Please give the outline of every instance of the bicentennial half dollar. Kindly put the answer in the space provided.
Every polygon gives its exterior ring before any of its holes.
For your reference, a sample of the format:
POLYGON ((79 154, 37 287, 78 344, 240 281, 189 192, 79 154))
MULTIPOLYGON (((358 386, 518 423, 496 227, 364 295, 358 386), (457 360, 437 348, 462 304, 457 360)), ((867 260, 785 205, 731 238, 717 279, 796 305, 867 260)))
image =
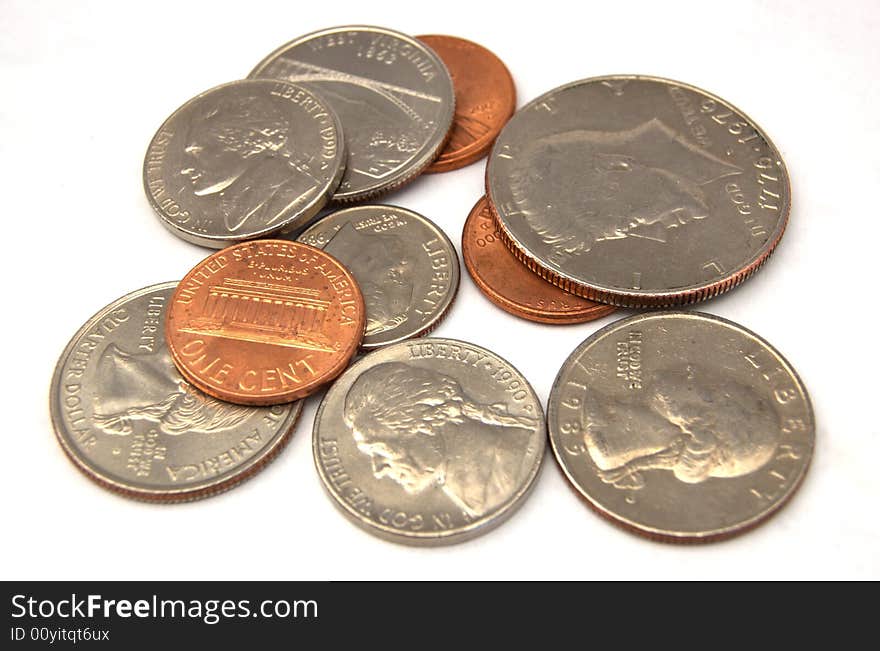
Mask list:
POLYGON ((180 238, 206 247, 221 248, 233 243, 302 228, 308 224, 329 199, 341 180, 345 158, 342 130, 336 116, 320 96, 301 86, 270 80, 245 80, 228 83, 203 92, 176 110, 159 128, 148 148, 144 163, 143 180, 147 198, 165 226, 180 238))
POLYGON ((790 211, 789 177, 779 152, 753 120, 727 102, 707 92, 679 82, 643 76, 608 76, 573 82, 538 97, 515 114, 495 142, 487 167, 487 191, 506 242, 528 267, 564 289, 593 300, 625 307, 656 307, 686 304, 710 298, 741 283, 764 263, 782 237, 790 211))
POLYGON ((299 235, 298 241, 317 247, 331 254, 350 270, 362 292, 366 306, 366 329, 362 349, 372 349, 426 334, 436 327, 452 305, 459 285, 460 270, 455 248, 442 229, 422 215, 401 207, 386 205, 369 205, 346 208, 330 214, 299 235))
POLYGON ((278 48, 257 65, 249 76, 253 78, 272 78, 285 80, 314 89, 324 97, 339 117, 343 127, 348 155, 343 179, 332 199, 344 203, 373 198, 411 181, 435 160, 446 141, 453 121, 455 98, 451 77, 441 59, 426 45, 407 35, 386 28, 363 26, 346 26, 322 30, 301 37, 278 48))
POLYGON ((696 542, 721 539, 752 528, 777 511, 792 496, 806 473, 814 448, 815 428, 811 403, 803 383, 786 359, 762 338, 729 320, 696 312, 659 312, 622 319, 600 330, 583 342, 564 363, 552 388, 548 406, 548 426, 553 452, 570 482, 600 514, 636 532, 667 541, 696 542))
POLYGON ((391 345, 367 355, 342 375, 327 392, 317 412, 313 434, 313 454, 320 478, 336 504, 352 521, 374 534, 394 542, 431 545, 460 542, 486 532, 510 516, 531 490, 540 469, 546 444, 546 426, 540 401, 526 379, 511 364, 482 347, 452 339, 426 338, 391 345))
POLYGON ((262 408, 241 406, 215 400, 188 383, 174 367, 162 333, 167 310, 177 283, 171 282, 152 286, 128 294, 98 312, 72 338, 59 359, 51 384, 50 411, 57 438, 71 461, 90 478, 105 487, 130 497, 157 502, 177 502, 204 497, 223 491, 254 475, 283 449, 302 410, 301 402, 262 408))

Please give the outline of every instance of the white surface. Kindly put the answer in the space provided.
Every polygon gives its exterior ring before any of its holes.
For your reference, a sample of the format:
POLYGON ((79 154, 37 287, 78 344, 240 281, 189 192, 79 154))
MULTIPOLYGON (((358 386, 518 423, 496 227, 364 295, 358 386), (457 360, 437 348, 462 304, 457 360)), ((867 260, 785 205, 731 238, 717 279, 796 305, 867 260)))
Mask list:
MULTIPOLYGON (((0 53, 0 170, 5 224, 2 391, 5 407, 0 578, 182 579, 663 578, 880 578, 878 390, 875 305, 880 149, 880 2, 591 3, 367 2, 46 3, 2 1, 0 53), (515 77, 521 104, 564 82, 600 74, 646 73, 685 81, 725 97, 757 120, 781 150, 791 174, 794 206, 788 231, 770 263, 742 287, 699 308, 740 322, 772 342, 795 366, 812 395, 818 427, 814 462, 799 493, 778 515, 752 532, 719 545, 680 547, 650 542, 606 523, 577 499, 549 453, 535 492, 511 521, 475 541, 447 548, 413 549, 384 542, 349 524, 324 493, 313 466, 309 441, 317 399, 310 400, 289 448, 257 478, 219 497, 177 506, 150 506, 112 495, 86 480, 64 456, 52 433, 47 405, 49 380, 58 355, 79 326, 105 304, 138 287, 179 278, 209 251, 178 240, 164 229, 148 205, 140 182, 144 151, 157 126, 179 105, 202 90, 245 75, 268 51, 301 34, 326 26, 359 23, 383 25, 411 34, 449 33, 482 43, 503 58, 515 77)), ((483 344, 509 360, 528 377, 544 403, 559 367, 575 345, 612 318, 581 326, 551 327, 523 322, 491 306, 464 272, 458 301, 436 334, 483 344)), ((427 176, 385 200, 419 211, 438 223, 458 245, 465 216, 482 192, 484 160, 457 172, 427 176)))

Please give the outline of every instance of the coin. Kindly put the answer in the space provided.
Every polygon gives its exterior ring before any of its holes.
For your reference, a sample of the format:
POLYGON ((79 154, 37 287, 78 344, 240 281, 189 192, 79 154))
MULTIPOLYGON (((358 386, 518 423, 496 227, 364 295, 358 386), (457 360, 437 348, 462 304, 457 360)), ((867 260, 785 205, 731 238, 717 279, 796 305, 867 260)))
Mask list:
POLYGON ((214 397, 240 404, 264 405, 285 403, 311 394, 343 372, 364 337, 364 301, 351 273, 328 253, 303 244, 280 240, 262 240, 238 244, 209 256, 190 271, 178 285, 168 311, 165 335, 174 363, 187 380, 214 397))
POLYGON ((589 299, 626 307, 666 306, 698 302, 733 288, 756 271, 774 250, 785 229, 790 207, 789 177, 778 151, 755 123, 732 105, 705 91, 675 81, 641 76, 607 76, 579 81, 555 89, 530 102, 510 120, 495 143, 487 168, 487 189, 507 243, 523 262, 561 288, 589 299))
POLYGON ((350 270, 362 291, 366 305, 366 332, 361 348, 372 349, 426 334, 435 328, 446 314, 454 299, 459 285, 459 263, 454 247, 442 230, 422 215, 400 207, 385 205, 372 205, 347 208, 328 215, 299 236, 298 241, 314 246, 330 253, 350 270))
POLYGON ((343 125, 348 156, 342 182, 332 199, 343 203, 373 198, 411 181, 433 161, 442 149, 452 124, 455 100, 451 78, 443 63, 432 50, 409 36, 384 28, 364 26, 347 26, 322 30, 306 35, 280 47, 259 63, 249 76, 275 78, 296 82, 320 92, 338 115, 343 125))
POLYGON ((533 487, 544 455, 546 427, 540 401, 525 378, 508 362, 479 346, 451 339, 427 338, 391 345, 367 355, 343 374, 326 393, 316 415, 313 433, 313 452, 320 479, 338 507, 355 523, 375 535, 398 543, 431 545, 461 542, 490 530, 512 514, 533 487))
POLYGON ((303 87, 278 81, 248 80, 228 83, 203 92, 179 108, 162 124, 150 144, 144 161, 143 180, 147 196, 163 225, 184 240, 207 247, 222 248, 229 244, 305 227, 319 211, 339 184, 345 161, 341 127, 336 117, 319 96, 303 87))
POLYGON ((802 382, 790 364, 771 345, 742 326, 715 316, 693 312, 664 312, 636 316, 614 322, 585 340, 564 363, 552 388, 548 406, 548 425, 553 452, 571 483, 600 514, 636 532, 665 541, 694 542, 717 540, 748 530, 772 515, 790 498, 803 479, 813 452, 815 427, 810 400, 802 382))
POLYGON ((613 306, 593 302, 562 290, 529 270, 506 247, 491 211, 487 198, 483 196, 474 206, 465 222, 462 238, 462 255, 466 267, 475 283, 485 296, 499 307, 516 316, 541 323, 560 324, 582 323, 603 317, 615 310, 613 306))
POLYGON ((501 129, 514 112, 516 103, 516 93, 514 83, 509 71, 501 60, 489 50, 473 42, 457 37, 442 35, 423 35, 415 38, 425 43, 438 54, 450 72, 454 86, 456 107, 451 134, 441 154, 425 172, 445 172, 463 167, 485 156, 501 129))
POLYGON ((191 385, 175 370, 162 335, 165 316, 176 282, 153 285, 120 298, 97 313, 73 337, 62 354, 54 372, 50 393, 50 410, 55 431, 62 448, 79 469, 98 484, 130 497, 151 501, 176 502, 209 496, 230 488, 257 473, 284 448, 303 407, 300 402, 270 407, 245 407, 214 400, 191 385))

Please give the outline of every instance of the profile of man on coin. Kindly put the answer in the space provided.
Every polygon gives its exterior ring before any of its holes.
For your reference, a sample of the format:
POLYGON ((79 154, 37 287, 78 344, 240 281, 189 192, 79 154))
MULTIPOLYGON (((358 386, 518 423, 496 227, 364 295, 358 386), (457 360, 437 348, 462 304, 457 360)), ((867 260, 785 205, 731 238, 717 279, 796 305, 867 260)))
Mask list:
POLYGON ((804 477, 814 448, 815 424, 809 397, 799 377, 782 355, 754 333, 737 324, 715 316, 692 311, 650 312, 619 320, 594 333, 577 347, 559 370, 548 403, 548 427, 554 453, 568 480, 595 510, 623 527, 655 539, 673 542, 710 542, 747 531, 772 515, 791 498, 804 477))
POLYGON ((695 484, 714 478, 739 477, 757 471, 773 458, 780 436, 780 423, 768 397, 763 397, 750 387, 693 364, 684 367, 665 369, 656 373, 646 384, 656 388, 648 398, 637 402, 616 400, 592 389, 585 394, 584 427, 584 443, 604 482, 624 490, 637 490, 645 487, 645 471, 668 470, 681 482, 695 484))
POLYGON ((391 233, 381 234, 374 233, 362 234, 350 222, 344 224, 323 249, 345 263, 358 280, 366 305, 367 314, 366 335, 373 335, 388 331, 406 321, 413 301, 414 282, 413 271, 415 264, 398 236, 391 233))
POLYGON ((199 391, 179 376, 165 347, 156 352, 130 353, 111 343, 100 356, 95 382, 94 419, 95 426, 105 433, 126 436, 134 432, 134 421, 143 420, 155 426, 163 433, 174 436, 185 434, 209 434, 235 427, 251 416, 254 409, 217 400, 199 391))
POLYGON ((284 218, 296 204, 307 200, 318 188, 320 183, 297 158, 287 121, 282 113, 268 100, 255 94, 223 97, 213 105, 208 105, 191 121, 185 144, 184 168, 179 173, 188 178, 196 196, 218 201, 227 230, 233 234, 247 225, 252 229, 270 227, 284 218))
POLYGON ((361 349, 370 350, 429 333, 442 319, 452 305, 458 288, 459 272, 458 261, 454 246, 441 228, 422 215, 398 206, 375 204, 344 208, 329 214, 298 235, 297 241, 322 249, 340 261, 354 276, 363 295, 366 307, 366 330, 361 349))
POLYGON ((187 501, 219 493, 253 476, 284 448, 303 407, 301 401, 272 407, 249 407, 218 400, 202 392, 178 373, 162 335, 162 328, 177 282, 150 286, 127 294, 95 314, 72 338, 59 359, 52 381, 50 411, 58 442, 75 465, 97 484, 130 497, 157 502, 187 501))
POLYGON ((144 160, 143 179, 146 195, 164 226, 183 239, 206 247, 221 248, 238 242, 301 228, 309 224, 338 186, 344 167, 345 147, 340 123, 321 97, 302 87, 275 80, 237 80, 206 90, 183 104, 161 125, 149 145, 144 160))
POLYGON ((388 362, 369 369, 356 380, 346 395, 343 417, 361 452, 371 458, 374 477, 386 477, 398 483, 407 493, 416 494, 438 487, 462 510, 475 517, 481 516, 509 500, 522 476, 528 471, 526 456, 530 438, 539 426, 538 420, 526 417, 509 415, 505 404, 480 404, 467 395, 455 379, 435 371, 398 362, 388 362))
POLYGON ((722 177, 741 174, 742 170, 693 145, 656 118, 631 129, 620 131, 575 130, 551 135, 532 141, 521 156, 525 162, 513 181, 515 193, 529 199, 520 206, 525 217, 544 242, 565 255, 579 255, 592 250, 598 243, 630 237, 666 243, 671 229, 685 228, 690 223, 705 219, 711 213, 703 186, 722 177), (566 191, 553 181, 566 178, 564 171, 556 168, 579 169, 579 181, 566 191))
POLYGON ((556 285, 585 298, 622 307, 659 307, 700 302, 739 285, 761 267, 783 236, 790 210, 789 178, 779 153, 759 127, 737 108, 710 93, 674 80, 634 75, 614 75, 571 82, 536 98, 512 117, 497 139, 487 167, 486 184, 494 215, 507 243, 529 266, 556 285))

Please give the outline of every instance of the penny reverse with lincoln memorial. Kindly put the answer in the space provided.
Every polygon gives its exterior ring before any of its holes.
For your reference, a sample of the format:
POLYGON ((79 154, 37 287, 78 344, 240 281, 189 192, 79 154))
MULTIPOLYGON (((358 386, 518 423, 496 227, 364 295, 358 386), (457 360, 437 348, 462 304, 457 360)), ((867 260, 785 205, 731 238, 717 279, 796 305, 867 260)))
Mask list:
POLYGON ((263 240, 231 246, 206 258, 185 276, 175 292, 167 318, 166 337, 175 365, 190 382, 214 397, 241 404, 258 405, 279 404, 305 397, 336 377, 348 364, 364 336, 365 316, 363 297, 351 274, 334 257, 314 247, 282 240, 263 240))

